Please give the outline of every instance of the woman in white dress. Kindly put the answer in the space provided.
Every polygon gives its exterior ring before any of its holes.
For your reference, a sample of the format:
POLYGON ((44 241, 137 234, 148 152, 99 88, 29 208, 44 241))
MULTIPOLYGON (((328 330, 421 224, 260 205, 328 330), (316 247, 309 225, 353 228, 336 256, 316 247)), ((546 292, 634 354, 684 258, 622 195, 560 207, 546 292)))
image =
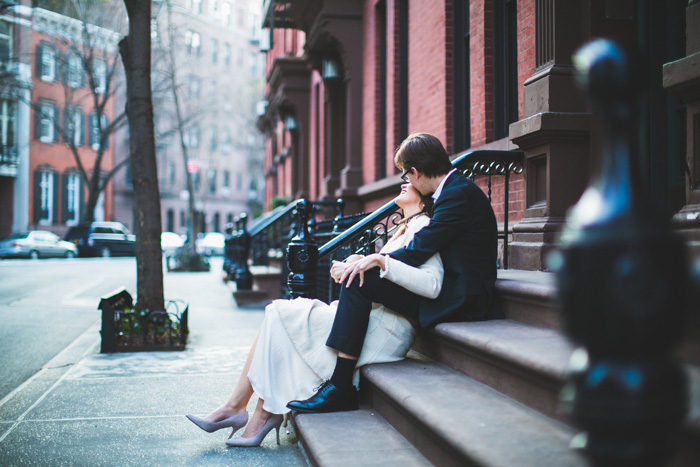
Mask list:
MULTIPOLYGON (((275 300, 266 307, 265 318, 232 394, 226 402, 205 418, 189 414, 187 418, 208 433, 225 428, 232 428, 227 444, 231 446, 259 446, 263 439, 274 427, 277 431, 277 441, 279 444, 279 429, 284 415, 290 411, 286 406, 289 401, 306 399, 314 395, 314 389, 330 378, 335 366, 337 351, 326 346, 325 342, 333 323, 338 301, 329 304, 316 300, 298 298, 293 300, 275 300), (254 393, 260 397, 252 418, 248 421, 247 404, 254 393), (242 436, 231 438, 235 432, 248 424, 242 436)), ((401 192, 395 201, 403 209, 404 219, 380 253, 366 256, 352 255, 343 262, 335 262, 331 268, 330 275, 339 282, 347 264, 360 260, 380 268, 380 276, 395 283, 416 294, 429 298, 437 297, 442 286, 443 274, 442 263, 438 253, 418 268, 409 266, 381 253, 387 253, 407 246, 416 232, 428 224, 432 198, 423 196, 407 182, 401 186, 401 192)), ((370 315, 369 326, 356 369, 366 364, 397 361, 405 357, 415 337, 415 329, 408 319, 387 309, 383 305, 375 304, 370 315)), ((353 384, 358 385, 359 372, 355 371, 353 384)))

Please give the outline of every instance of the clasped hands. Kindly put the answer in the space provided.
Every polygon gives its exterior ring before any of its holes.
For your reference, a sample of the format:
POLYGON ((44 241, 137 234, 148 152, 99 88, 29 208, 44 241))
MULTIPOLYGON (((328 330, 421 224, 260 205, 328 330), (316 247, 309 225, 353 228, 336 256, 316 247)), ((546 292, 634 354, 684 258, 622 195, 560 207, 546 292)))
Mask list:
POLYGON ((348 288, 357 274, 359 276, 359 286, 362 286, 364 282, 364 272, 375 267, 380 267, 383 271, 386 267, 386 256, 377 253, 366 256, 354 254, 350 256, 343 262, 333 262, 330 272, 331 276, 336 283, 345 283, 348 288))

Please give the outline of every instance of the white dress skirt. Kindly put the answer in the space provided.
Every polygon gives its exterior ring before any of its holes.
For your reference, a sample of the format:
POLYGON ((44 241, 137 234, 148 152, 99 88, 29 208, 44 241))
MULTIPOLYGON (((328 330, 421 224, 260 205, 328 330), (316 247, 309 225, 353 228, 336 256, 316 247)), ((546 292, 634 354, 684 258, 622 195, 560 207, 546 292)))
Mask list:
MULTIPOLYGON (((248 377, 255 393, 264 400, 263 409, 276 415, 289 412, 286 404, 293 400, 303 400, 313 396, 316 388, 332 376, 337 357, 337 351, 325 345, 335 317, 337 301, 327 304, 319 300, 299 298, 292 300, 275 300, 266 307, 265 316, 255 349, 248 377)), ((368 329, 354 376, 354 385, 359 384, 359 368, 365 364, 397 361, 403 359, 413 343, 416 332, 409 320, 379 304, 374 304, 370 316, 368 329)), ((379 275, 429 299, 437 297, 442 284, 443 270, 440 258, 438 253, 418 268, 412 267, 387 256, 385 269, 379 275)), ((418 230, 429 223, 427 216, 417 216, 410 221, 403 235, 387 243, 381 251, 385 253, 406 246, 418 230)))

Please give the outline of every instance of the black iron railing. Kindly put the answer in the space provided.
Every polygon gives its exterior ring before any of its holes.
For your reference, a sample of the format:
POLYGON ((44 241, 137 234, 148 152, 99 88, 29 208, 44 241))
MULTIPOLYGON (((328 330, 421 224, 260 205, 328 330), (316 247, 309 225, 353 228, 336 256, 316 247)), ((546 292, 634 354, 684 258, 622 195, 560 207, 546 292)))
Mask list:
MULTIPOLYGON (((352 222, 350 228, 328 240, 322 236, 310 235, 296 241, 295 248, 309 258, 318 257, 315 267, 319 274, 301 274, 305 280, 313 283, 303 283, 299 277, 295 278, 298 289, 290 284, 290 293, 291 297, 304 296, 330 301, 337 298, 339 289, 329 276, 328 271, 333 260, 341 260, 354 253, 361 254, 368 254, 378 251, 402 218, 399 206, 392 200, 372 213, 352 222), (308 290, 314 291, 309 295, 308 290)), ((480 150, 466 153, 457 157, 452 163, 455 168, 472 179, 478 176, 486 176, 487 197, 492 201, 493 176, 503 176, 504 182, 503 234, 498 234, 504 245, 502 267, 507 269, 508 259, 510 175, 522 173, 523 153, 518 151, 498 151, 480 150)), ((289 277, 293 277, 295 273, 293 267, 289 277)), ((290 258, 291 262, 299 264, 296 260, 290 258)))

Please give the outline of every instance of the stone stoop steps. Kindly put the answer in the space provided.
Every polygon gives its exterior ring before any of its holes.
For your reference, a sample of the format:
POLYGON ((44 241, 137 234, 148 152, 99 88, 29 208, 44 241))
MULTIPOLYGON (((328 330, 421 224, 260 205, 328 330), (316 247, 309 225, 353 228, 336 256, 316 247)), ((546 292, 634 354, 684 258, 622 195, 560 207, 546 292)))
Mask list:
MULTIPOLYGON (((442 324, 432 331, 421 333, 406 361, 364 367, 361 371, 361 392, 364 409, 356 412, 317 415, 299 414, 293 417, 300 439, 313 465, 328 466, 363 465, 516 466, 571 466, 588 465, 582 453, 569 448, 569 442, 577 431, 559 408, 559 393, 565 382, 568 360, 574 348, 559 330, 560 321, 551 303, 555 291, 552 274, 539 272, 500 271, 497 290, 506 319, 483 322, 442 324)), ((674 466, 700 466, 700 367, 696 366, 696 357, 683 350, 680 357, 686 361, 691 390, 689 415, 680 442, 679 454, 670 464, 674 466)), ((699 332, 692 332, 681 349, 697 348, 699 332)))

